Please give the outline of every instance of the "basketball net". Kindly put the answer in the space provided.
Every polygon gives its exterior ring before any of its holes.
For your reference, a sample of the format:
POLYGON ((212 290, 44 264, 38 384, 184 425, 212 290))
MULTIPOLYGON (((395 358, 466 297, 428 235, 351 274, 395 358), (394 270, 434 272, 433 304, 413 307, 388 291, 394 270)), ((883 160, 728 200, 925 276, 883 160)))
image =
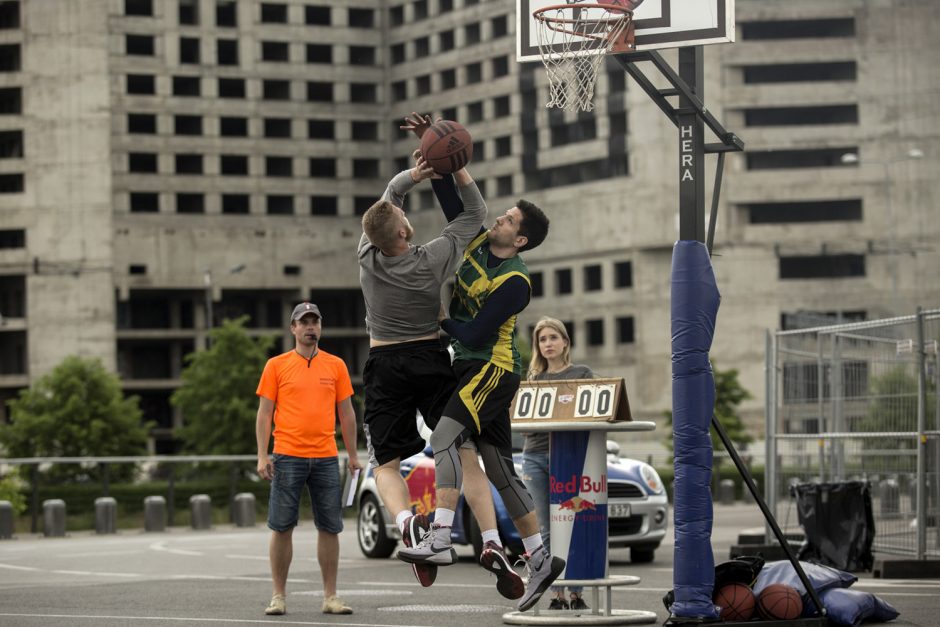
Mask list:
POLYGON ((623 6, 602 4, 572 4, 546 7, 534 13, 537 28, 538 44, 550 85, 549 99, 545 107, 589 111, 594 109, 593 97, 598 72, 604 57, 616 47, 618 51, 632 50, 632 12, 623 6))

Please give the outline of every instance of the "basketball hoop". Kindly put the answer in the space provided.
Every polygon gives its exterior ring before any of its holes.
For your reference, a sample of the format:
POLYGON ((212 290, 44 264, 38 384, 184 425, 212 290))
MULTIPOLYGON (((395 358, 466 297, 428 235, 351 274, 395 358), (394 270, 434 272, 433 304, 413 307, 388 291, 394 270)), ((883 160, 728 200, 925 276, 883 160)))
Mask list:
POLYGON ((592 111, 594 107, 593 98, 598 71, 605 54, 632 51, 634 47, 633 6, 640 3, 625 3, 629 5, 590 3, 548 5, 533 12, 537 28, 539 51, 549 79, 550 93, 546 106, 573 110, 592 111))

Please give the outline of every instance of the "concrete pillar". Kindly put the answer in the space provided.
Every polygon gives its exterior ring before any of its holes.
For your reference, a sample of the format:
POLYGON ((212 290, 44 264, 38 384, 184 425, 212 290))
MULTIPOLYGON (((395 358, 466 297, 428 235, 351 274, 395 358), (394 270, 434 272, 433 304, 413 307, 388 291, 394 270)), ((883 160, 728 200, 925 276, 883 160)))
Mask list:
POLYGON ((149 496, 144 499, 144 523, 145 531, 150 532, 160 532, 165 531, 166 525, 166 499, 162 496, 157 495, 155 496, 149 496))
POLYGON ((116 500, 112 497, 100 497, 95 499, 94 503, 95 507, 95 529, 97 534, 111 534, 116 533, 116 519, 117 511, 116 500))
POLYGON ((211 526, 211 500, 209 496, 205 494, 197 494, 191 496, 189 500, 191 517, 191 525, 193 529, 209 529, 211 526))
POLYGON ((0 500, 0 539, 7 539, 12 538, 14 526, 14 513, 11 501, 0 500))
POLYGON ((65 537, 66 506, 65 502, 60 499, 48 499, 43 502, 43 532, 45 537, 65 537))
POLYGON ((735 500, 735 487, 733 479, 722 479, 719 484, 719 500, 722 505, 733 505, 735 500))
POLYGON ((232 520, 237 527, 253 527, 256 523, 255 494, 248 492, 236 494, 232 504, 232 520))

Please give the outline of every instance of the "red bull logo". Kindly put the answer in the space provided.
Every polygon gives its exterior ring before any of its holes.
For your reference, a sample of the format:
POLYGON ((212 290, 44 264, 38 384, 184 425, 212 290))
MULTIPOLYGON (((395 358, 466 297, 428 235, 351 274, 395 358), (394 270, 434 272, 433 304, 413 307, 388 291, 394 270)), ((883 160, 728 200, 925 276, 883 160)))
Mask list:
POLYGON ((581 512, 587 510, 596 510, 596 506, 595 501, 588 500, 578 496, 559 502, 559 510, 570 510, 575 513, 581 512))
POLYGON ((607 489, 607 478, 605 473, 596 481, 591 477, 587 475, 573 475, 569 481, 562 481, 557 479, 553 476, 550 477, 550 492, 558 494, 567 493, 606 493, 607 489))

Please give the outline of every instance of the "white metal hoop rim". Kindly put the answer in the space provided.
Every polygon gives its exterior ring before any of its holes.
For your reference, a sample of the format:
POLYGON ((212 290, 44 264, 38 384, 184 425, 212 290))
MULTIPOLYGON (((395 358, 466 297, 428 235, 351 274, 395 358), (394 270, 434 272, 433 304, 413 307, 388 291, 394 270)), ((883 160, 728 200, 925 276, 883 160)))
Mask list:
POLYGON ((609 28, 612 26, 614 30, 627 27, 633 16, 633 11, 623 6, 600 3, 581 3, 577 4, 564 4, 552 5, 538 9, 533 12, 533 18, 542 23, 544 27, 560 33, 604 41, 608 40, 606 36, 579 29, 571 28, 571 26, 604 26, 609 28), (607 11, 611 15, 589 18, 559 17, 557 14, 570 9, 597 9, 607 11), (553 12, 557 15, 548 15, 553 12))

